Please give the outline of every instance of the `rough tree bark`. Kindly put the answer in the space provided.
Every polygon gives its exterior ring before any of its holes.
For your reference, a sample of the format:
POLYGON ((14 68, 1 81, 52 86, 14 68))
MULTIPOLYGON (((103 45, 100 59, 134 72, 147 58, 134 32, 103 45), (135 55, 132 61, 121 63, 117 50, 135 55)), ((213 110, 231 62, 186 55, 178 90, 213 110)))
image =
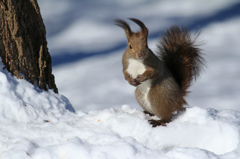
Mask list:
POLYGON ((46 37, 46 32, 44 24, 41 16, 40 11, 37 0, 0 0, 0 54, 2 61, 5 65, 8 71, 10 72, 18 78, 24 78, 33 84, 37 84, 40 88, 45 90, 52 89, 57 93, 59 89, 57 89, 52 71, 51 57, 48 51, 46 37))

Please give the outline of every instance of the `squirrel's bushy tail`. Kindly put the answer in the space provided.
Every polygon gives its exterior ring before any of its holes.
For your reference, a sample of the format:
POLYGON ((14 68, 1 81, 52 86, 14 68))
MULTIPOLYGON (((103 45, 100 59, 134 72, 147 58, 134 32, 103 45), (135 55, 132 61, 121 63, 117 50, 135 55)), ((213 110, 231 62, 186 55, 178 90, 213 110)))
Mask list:
POLYGON ((188 28, 182 27, 174 26, 172 27, 166 31, 166 35, 161 38, 160 41, 158 48, 159 48, 159 55, 162 60, 165 64, 168 69, 174 77, 176 81, 185 94, 187 93, 187 90, 190 86, 193 79, 194 77, 195 79, 199 75, 200 71, 204 65, 204 60, 202 56, 201 49, 199 49, 197 44, 196 43, 195 45, 196 41, 197 36, 198 38, 199 32, 197 34, 195 38, 193 40, 187 29, 188 28))

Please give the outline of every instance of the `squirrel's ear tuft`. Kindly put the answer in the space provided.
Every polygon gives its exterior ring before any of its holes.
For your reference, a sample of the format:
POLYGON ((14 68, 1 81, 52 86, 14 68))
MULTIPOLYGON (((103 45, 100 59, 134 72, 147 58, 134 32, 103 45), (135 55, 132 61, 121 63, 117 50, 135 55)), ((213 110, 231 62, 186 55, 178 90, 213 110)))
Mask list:
POLYGON ((135 18, 127 18, 130 20, 134 22, 138 25, 139 25, 142 31, 142 33, 145 34, 143 35, 147 37, 148 35, 148 30, 144 23, 141 21, 135 18))
POLYGON ((132 32, 130 27, 128 23, 120 19, 115 19, 114 22, 114 24, 124 29, 127 37, 129 39, 133 33, 132 32))

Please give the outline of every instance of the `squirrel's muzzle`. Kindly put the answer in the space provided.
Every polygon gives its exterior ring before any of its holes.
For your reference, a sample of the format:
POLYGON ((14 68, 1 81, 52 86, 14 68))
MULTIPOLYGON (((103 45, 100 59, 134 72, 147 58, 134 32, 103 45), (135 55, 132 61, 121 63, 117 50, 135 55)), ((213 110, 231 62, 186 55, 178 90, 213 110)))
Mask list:
POLYGON ((136 54, 136 58, 140 60, 144 59, 145 55, 145 53, 143 52, 139 52, 136 54))

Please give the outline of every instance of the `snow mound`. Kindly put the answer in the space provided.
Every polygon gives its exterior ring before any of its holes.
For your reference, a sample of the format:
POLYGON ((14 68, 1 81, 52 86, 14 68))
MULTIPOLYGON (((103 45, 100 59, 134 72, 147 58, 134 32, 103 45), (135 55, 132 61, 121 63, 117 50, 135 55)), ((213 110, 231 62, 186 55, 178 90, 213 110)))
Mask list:
POLYGON ((61 116, 69 111, 74 112, 74 109, 66 97, 56 94, 52 90, 48 91, 43 91, 36 87, 31 84, 25 80, 20 79, 16 79, 16 77, 12 77, 10 73, 7 70, 3 69, 3 65, 0 58, 0 121, 6 119, 18 122, 30 122, 35 121, 52 120, 57 121, 61 116))
POLYGON ((99 121, 100 126, 110 130, 123 138, 128 138, 130 137, 139 143, 151 149, 160 149, 169 150, 175 147, 180 147, 197 148, 206 150, 214 153, 219 155, 227 153, 237 149, 240 142, 239 138, 240 114, 239 112, 229 111, 218 111, 211 109, 207 110, 197 107, 187 108, 185 112, 178 116, 170 123, 165 127, 161 127, 153 128, 148 124, 147 120, 149 117, 138 110, 129 108, 128 106, 124 106, 120 109, 108 109, 96 112, 90 112, 89 115, 92 116, 94 115, 93 121, 99 121))

